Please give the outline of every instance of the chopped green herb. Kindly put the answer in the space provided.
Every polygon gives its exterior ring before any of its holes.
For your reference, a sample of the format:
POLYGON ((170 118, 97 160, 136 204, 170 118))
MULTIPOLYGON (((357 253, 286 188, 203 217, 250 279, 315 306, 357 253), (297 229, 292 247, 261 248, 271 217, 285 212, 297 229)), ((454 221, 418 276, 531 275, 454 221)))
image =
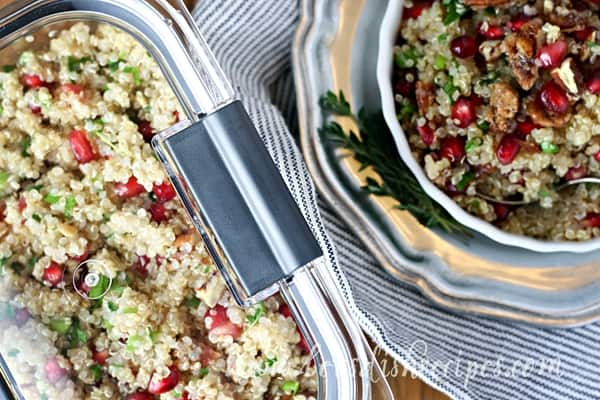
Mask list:
POLYGON ((442 0, 442 4, 445 10, 445 16, 443 22, 446 26, 458 20, 470 10, 461 0, 442 0))
POLYGON ((123 72, 132 74, 134 85, 136 85, 136 86, 141 84, 140 72, 138 68, 133 66, 128 66, 123 69, 123 72))
POLYGON ((171 395, 176 399, 180 399, 182 396, 182 392, 176 389, 174 389, 171 391, 171 395))
POLYGON ((462 192, 467 186, 475 177, 475 174, 471 171, 466 171, 461 178, 461 180, 457 183, 456 187, 458 191, 462 192))
POLYGON ((486 7, 484 11, 485 11, 486 14, 491 15, 491 16, 496 15, 496 9, 494 7, 490 6, 488 7, 486 7))
POLYGON ((112 302, 109 301, 107 304, 108 309, 113 312, 117 311, 118 310, 118 306, 112 302))
POLYGON ((403 99, 401 105, 397 118, 399 119, 397 120, 403 121, 412 116, 416 111, 415 107, 414 106, 411 101, 407 99, 403 99))
POLYGON ((498 74, 496 71, 492 71, 488 73, 483 77, 481 78, 480 83, 483 84, 488 85, 493 83, 497 80, 499 75, 498 74))
POLYGON ((30 191, 35 191, 40 192, 43 187, 43 185, 39 184, 38 185, 34 185, 27 189, 30 191))
POLYGON ((210 370, 206 367, 202 367, 199 371, 199 377, 202 378, 208 375, 209 371, 210 370))
POLYGON ((149 103, 148 105, 146 105, 143 109, 146 114, 148 114, 152 113, 152 107, 149 103))
POLYGON ((294 395, 297 394, 299 389, 300 385, 298 381, 285 381, 281 386, 282 391, 286 394, 290 395, 294 395))
POLYGON ((42 218, 39 214, 35 213, 32 214, 32 219, 37 222, 41 224, 42 218))
POLYGON ((50 321, 48 326, 51 330, 56 332, 62 335, 66 334, 72 326, 72 322, 71 318, 60 318, 58 319, 54 319, 50 321))
POLYGON ((145 339, 138 335, 133 335, 128 338, 127 342, 126 349, 131 352, 135 351, 138 346, 143 343, 144 340, 145 339))
POLYGON ((65 205, 64 210, 63 212, 66 218, 72 218, 72 212, 76 204, 76 200, 75 200, 74 196, 68 196, 65 201, 65 205))
POLYGON ((446 42, 448 38, 448 34, 440 34, 437 38, 438 42, 442 43, 446 42))
POLYGON ((103 375, 103 371, 101 365, 97 364, 94 364, 89 367, 90 372, 91 372, 93 377, 96 382, 101 380, 103 375))
POLYGON ((193 309, 197 309, 200 305, 201 304, 200 300, 195 297, 190 297, 186 299, 185 298, 184 304, 188 307, 193 309))
POLYGON ((600 46, 600 44, 597 43, 593 41, 588 41, 587 43, 589 47, 596 47, 600 46))
POLYGON ((7 182, 10 175, 8 172, 4 171, 0 171, 0 188, 2 188, 6 183, 7 182))
POLYGON ((546 154, 555 154, 559 152, 559 147, 556 145, 552 143, 546 142, 542 142, 540 145, 540 147, 543 153, 546 154))
POLYGON ((549 197, 551 194, 550 192, 544 189, 541 189, 540 191, 539 189, 538 196, 541 198, 549 197))
POLYGON ((138 312, 138 308, 136 307, 124 307, 122 311, 123 314, 136 314, 138 312))
POLYGON ((154 331, 150 329, 148 329, 148 335, 150 339, 153 344, 157 341, 159 333, 158 331, 154 331))
POLYGON ((121 62, 125 62, 125 60, 121 58, 118 58, 117 60, 107 63, 107 67, 113 72, 117 71, 121 62))
POLYGON ((270 368, 271 367, 277 362, 277 357, 269 358, 268 356, 265 360, 265 362, 266 366, 270 368))
POLYGON ((254 326, 259 320, 266 312, 266 308, 262 302, 256 305, 255 308, 254 314, 246 316, 247 321, 249 322, 250 326, 254 326))
POLYGON ((446 68, 447 58, 440 54, 437 54, 434 61, 434 68, 440 70, 442 70, 446 68))
POLYGON ((2 71, 6 73, 9 73, 16 69, 16 65, 3 65, 2 67, 2 71))
POLYGON ((30 145, 31 147, 31 142, 32 140, 30 136, 26 136, 20 141, 19 145, 21 150, 21 156, 24 157, 28 157, 30 156, 29 151, 30 145))
POLYGON ((411 68, 415 66, 419 55, 416 50, 412 46, 406 50, 397 54, 395 57, 395 62, 398 67, 403 69, 407 68, 411 68))
POLYGON ((113 327, 113 325, 107 320, 103 319, 101 324, 104 329, 107 330, 107 331, 112 329, 113 327))
POLYGON ((99 275, 99 279, 98 283, 94 286, 90 288, 88 296, 92 299, 96 299, 100 298, 104 296, 108 290, 110 284, 110 280, 107 276, 103 275, 99 275))
POLYGON ((443 91, 447 94, 452 104, 455 101, 454 96, 455 92, 459 90, 458 89, 453 83, 452 77, 448 77, 448 79, 446 83, 442 86, 443 91))
POLYGON ((482 120, 477 123, 478 128, 484 133, 486 133, 488 132, 490 127, 490 123, 488 121, 482 120))
POLYGON ((38 261, 39 261, 39 257, 35 256, 34 256, 29 259, 27 264, 29 268, 33 268, 38 261))
POLYGON ((84 344, 87 342, 88 338, 87 334, 80 328, 79 319, 75 318, 66 336, 70 343, 70 348, 75 348, 80 344, 84 344))
POLYGON ((207 274, 210 272, 211 268, 211 267, 207 265, 204 269, 205 270, 203 271, 206 275, 207 274))
POLYGON ((81 64, 91 61, 91 57, 87 57, 77 58, 69 55, 67 63, 68 65, 68 70, 71 72, 80 72, 81 70, 81 64))
POLYGON ((49 193, 45 195, 43 200, 50 205, 58 203, 60 201, 61 197, 57 195, 53 195, 49 193))

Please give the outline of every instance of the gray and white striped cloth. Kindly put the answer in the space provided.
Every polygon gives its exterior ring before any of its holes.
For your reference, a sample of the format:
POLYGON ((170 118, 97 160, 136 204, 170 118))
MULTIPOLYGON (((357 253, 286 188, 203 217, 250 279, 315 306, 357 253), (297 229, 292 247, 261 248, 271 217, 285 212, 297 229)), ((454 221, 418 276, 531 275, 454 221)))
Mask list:
MULTIPOLYGON (((194 13, 202 31, 240 95, 258 128, 266 145, 321 243, 329 252, 340 285, 359 322, 374 341, 422 379, 456 399, 541 399, 600 399, 600 324, 565 330, 542 329, 501 322, 482 317, 459 315, 435 307, 412 288, 398 283, 387 276, 333 211, 319 201, 293 137, 297 129, 290 55, 292 40, 299 17, 299 0, 201 0, 194 13)), ((388 365, 388 374, 399 373, 388 365)))

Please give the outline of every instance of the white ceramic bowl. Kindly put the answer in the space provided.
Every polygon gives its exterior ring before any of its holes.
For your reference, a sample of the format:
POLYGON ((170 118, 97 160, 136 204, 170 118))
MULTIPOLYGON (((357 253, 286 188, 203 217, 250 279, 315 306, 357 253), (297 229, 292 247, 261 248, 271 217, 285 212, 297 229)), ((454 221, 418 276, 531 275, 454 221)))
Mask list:
POLYGON ((395 102, 392 87, 393 50, 398 34, 402 16, 403 0, 390 0, 380 31, 377 67, 377 79, 381 97, 382 107, 385 119, 392 133, 400 155, 428 195, 442 206, 457 220, 466 226, 483 234, 494 240, 503 244, 520 247, 539 252, 565 252, 582 253, 600 249, 600 238, 581 242, 555 241, 545 241, 509 233, 498 228, 492 224, 468 213, 429 180, 420 164, 412 156, 411 149, 404 132, 396 116, 395 102))

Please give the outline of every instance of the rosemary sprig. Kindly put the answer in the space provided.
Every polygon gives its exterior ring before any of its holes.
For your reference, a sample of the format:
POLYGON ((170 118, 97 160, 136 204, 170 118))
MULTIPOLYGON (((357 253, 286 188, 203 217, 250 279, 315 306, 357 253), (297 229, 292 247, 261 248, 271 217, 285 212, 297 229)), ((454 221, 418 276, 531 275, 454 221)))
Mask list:
POLYGON ((342 91, 337 95, 331 91, 321 97, 319 104, 325 112, 335 115, 348 117, 352 118, 359 128, 360 134, 352 131, 346 133, 342 127, 335 121, 328 121, 320 130, 320 134, 329 139, 333 144, 345 148, 353 153, 353 157, 359 162, 361 171, 368 167, 372 167, 380 176, 382 183, 369 177, 362 189, 366 192, 378 196, 388 196, 394 198, 400 203, 397 207, 402 210, 409 211, 419 222, 428 227, 438 227, 449 233, 459 233, 470 237, 470 231, 456 220, 444 209, 427 195, 414 176, 398 154, 394 141, 381 112, 371 114, 362 108, 356 116, 352 110, 342 91))

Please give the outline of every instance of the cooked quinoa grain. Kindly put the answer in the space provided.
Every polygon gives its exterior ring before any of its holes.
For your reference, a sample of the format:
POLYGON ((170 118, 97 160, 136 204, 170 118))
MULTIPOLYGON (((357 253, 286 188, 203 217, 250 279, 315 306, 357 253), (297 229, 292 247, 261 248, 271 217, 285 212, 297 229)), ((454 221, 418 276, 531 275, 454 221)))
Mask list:
POLYGON ((448 194, 467 211, 510 232, 546 240, 565 240, 582 241, 600 236, 600 186, 583 186, 567 191, 557 192, 556 187, 567 181, 584 177, 600 177, 600 17, 600 5, 589 2, 584 8, 568 0, 549 2, 490 0, 452 0, 446 2, 420 0, 406 5, 400 34, 395 51, 394 92, 400 121, 406 133, 414 155, 422 164, 429 179, 448 194), (478 197, 479 192, 497 199, 533 201, 534 205, 510 208, 478 197))
POLYGON ((317 391, 316 373, 304 342, 285 304, 276 296, 248 310, 237 308, 178 200, 148 142, 153 133, 173 125, 183 112, 154 60, 132 37, 107 25, 91 26, 79 23, 55 35, 46 50, 22 52, 15 66, 3 67, 0 78, 2 96, 0 126, 0 350, 27 399, 160 399, 165 400, 314 399, 317 391), (297 383, 297 395, 285 394, 284 381, 297 383))

